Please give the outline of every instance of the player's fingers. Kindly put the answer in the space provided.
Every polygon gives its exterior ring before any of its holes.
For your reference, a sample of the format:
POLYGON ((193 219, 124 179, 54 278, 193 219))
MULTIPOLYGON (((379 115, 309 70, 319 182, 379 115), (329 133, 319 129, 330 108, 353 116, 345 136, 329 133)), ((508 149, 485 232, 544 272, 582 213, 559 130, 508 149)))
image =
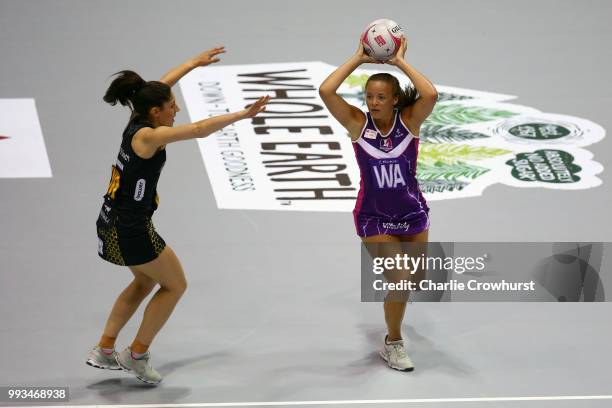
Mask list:
POLYGON ((260 105, 265 106, 268 102, 270 98, 270 96, 266 95, 266 96, 259 98, 257 102, 260 105))

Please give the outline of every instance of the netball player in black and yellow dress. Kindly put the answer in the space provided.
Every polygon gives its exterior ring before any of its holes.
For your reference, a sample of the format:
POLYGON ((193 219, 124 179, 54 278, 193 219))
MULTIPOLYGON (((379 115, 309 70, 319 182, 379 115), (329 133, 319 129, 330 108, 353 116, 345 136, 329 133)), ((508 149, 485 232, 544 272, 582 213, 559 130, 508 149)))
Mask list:
POLYGON ((133 71, 120 71, 112 82, 103 99, 112 105, 118 103, 131 108, 132 114, 123 135, 116 163, 112 166, 112 177, 97 221, 98 253, 104 259, 114 264, 127 266, 135 278, 118 297, 108 318, 100 341, 89 354, 87 364, 98 368, 126 370, 144 382, 157 385, 163 377, 149 364, 149 346, 172 312, 187 286, 183 270, 175 253, 155 231, 151 218, 158 205, 156 186, 166 159, 166 145, 183 140, 205 137, 239 120, 253 117, 265 109, 269 97, 262 97, 247 109, 210 118, 186 125, 173 126, 176 113, 180 110, 170 88, 182 77, 196 67, 202 67, 219 61, 218 55, 225 52, 223 46, 206 51, 171 70, 158 81, 146 81, 133 71), (159 288, 146 306, 142 322, 131 346, 119 353, 115 353, 115 339, 142 302, 157 284, 159 288))

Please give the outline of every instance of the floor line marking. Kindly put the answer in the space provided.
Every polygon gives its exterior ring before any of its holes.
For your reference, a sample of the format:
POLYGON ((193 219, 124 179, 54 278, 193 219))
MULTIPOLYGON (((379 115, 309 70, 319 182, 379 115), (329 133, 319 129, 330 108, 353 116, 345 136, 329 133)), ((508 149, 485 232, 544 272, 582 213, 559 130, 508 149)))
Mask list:
MULTIPOLYGON (((485 397, 463 398, 421 398, 399 399, 375 400, 322 400, 318 401, 314 400, 310 401, 248 402, 230 402, 208 403, 162 404, 157 404, 93 405, 66 405, 36 406, 36 408, 198 408, 221 407, 239 407, 254 406, 258 407, 271 406, 343 405, 372 404, 422 403, 476 402, 531 401, 587 400, 612 400, 612 395, 583 395, 581 396, 543 396, 521 397, 485 397)), ((23 407, 23 404, 18 407, 4 407, 7 408, 16 408, 23 407)))

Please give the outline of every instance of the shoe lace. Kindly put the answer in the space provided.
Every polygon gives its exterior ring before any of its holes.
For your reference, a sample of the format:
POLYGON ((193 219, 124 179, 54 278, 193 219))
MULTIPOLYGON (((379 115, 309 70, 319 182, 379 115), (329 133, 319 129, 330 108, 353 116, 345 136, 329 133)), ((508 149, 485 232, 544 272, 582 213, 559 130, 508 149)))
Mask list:
POLYGON ((138 361, 140 365, 139 371, 143 373, 146 373, 152 371, 152 367, 150 363, 150 360, 149 355, 145 355, 147 356, 142 356, 144 357, 135 361, 138 361))
POLYGON ((393 347, 394 353, 400 358, 406 358, 407 356, 406 350, 402 344, 394 344, 393 347))

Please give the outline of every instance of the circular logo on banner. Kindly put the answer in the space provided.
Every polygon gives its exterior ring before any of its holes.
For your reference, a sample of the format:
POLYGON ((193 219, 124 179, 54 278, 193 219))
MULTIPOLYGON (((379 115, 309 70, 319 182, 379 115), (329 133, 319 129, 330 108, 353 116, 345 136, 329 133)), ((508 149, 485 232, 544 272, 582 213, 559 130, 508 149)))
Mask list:
POLYGON ((531 142, 562 141, 562 142, 580 139, 583 133, 582 129, 575 124, 568 121, 546 119, 542 117, 529 117, 521 115, 521 116, 502 121, 494 131, 496 133, 508 140, 518 142, 522 141, 531 142))

